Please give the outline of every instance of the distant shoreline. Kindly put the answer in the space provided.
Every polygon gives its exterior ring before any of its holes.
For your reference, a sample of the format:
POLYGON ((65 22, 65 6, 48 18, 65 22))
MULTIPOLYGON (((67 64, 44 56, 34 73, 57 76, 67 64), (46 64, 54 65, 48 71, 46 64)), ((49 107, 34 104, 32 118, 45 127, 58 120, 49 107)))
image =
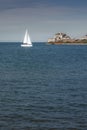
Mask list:
POLYGON ((74 39, 67 35, 68 34, 62 33, 58 33, 56 34, 55 34, 53 38, 49 38, 48 41, 49 44, 58 44, 56 45, 63 44, 67 44, 72 45, 70 44, 79 45, 87 44, 87 35, 86 35, 83 37, 79 39, 74 39))
POLYGON ((63 42, 48 42, 48 44, 49 44, 62 45, 87 45, 87 41, 85 42, 82 41, 78 42, 65 42, 61 41, 63 42))
POLYGON ((73 45, 78 46, 82 45, 80 46, 86 46, 87 44, 81 43, 83 44, 76 44, 78 43, 73 44, 72 42, 72 44, 68 43, 56 44, 49 44, 48 42, 48 45, 58 45, 56 46, 60 45, 64 45, 69 46, 67 45, 73 46, 73 45))
POLYGON ((87 45, 87 43, 48 43, 46 44, 53 45, 87 45))

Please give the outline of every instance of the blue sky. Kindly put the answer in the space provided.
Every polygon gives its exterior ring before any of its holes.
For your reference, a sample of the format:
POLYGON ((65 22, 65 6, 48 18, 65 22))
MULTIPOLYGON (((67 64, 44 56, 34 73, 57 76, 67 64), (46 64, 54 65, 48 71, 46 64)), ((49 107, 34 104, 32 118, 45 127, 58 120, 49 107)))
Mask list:
POLYGON ((23 39, 26 27, 29 31, 29 33, 32 41, 47 41, 48 38, 53 37, 55 33, 62 32, 66 33, 70 36, 74 38, 78 37, 78 38, 86 34, 87 34, 87 0, 0 0, 0 41, 16 41, 21 42, 23 39))

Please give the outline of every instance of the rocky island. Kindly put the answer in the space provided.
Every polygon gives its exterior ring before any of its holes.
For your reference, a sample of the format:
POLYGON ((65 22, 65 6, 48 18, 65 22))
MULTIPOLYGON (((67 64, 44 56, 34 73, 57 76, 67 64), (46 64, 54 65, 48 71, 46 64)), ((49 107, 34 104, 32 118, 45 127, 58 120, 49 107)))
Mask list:
POLYGON ((67 35, 68 34, 62 33, 58 32, 60 33, 55 34, 53 38, 49 38, 48 41, 48 43, 53 44, 87 44, 87 35, 86 35, 83 37, 78 39, 74 39, 67 35))

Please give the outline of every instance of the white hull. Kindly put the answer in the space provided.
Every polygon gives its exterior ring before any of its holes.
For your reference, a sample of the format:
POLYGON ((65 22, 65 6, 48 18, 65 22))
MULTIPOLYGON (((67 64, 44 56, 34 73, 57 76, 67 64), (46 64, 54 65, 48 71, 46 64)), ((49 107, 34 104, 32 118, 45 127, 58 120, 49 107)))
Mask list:
POLYGON ((29 44, 24 45, 26 44, 21 44, 21 47, 32 47, 32 45, 27 45, 29 44))

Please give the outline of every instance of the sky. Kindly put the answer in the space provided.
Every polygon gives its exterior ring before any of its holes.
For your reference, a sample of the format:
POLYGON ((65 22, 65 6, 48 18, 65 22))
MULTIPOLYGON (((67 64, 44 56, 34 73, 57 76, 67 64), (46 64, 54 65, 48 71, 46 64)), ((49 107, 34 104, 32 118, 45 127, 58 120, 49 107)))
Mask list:
POLYGON ((22 42, 23 40, 24 34, 26 29, 28 29, 30 36, 32 42, 45 42, 49 39, 47 38, 52 38, 56 33, 61 32, 65 33, 73 38, 78 38, 83 36, 87 34, 87 0, 0 0, 0 41, 14 42, 22 42))

